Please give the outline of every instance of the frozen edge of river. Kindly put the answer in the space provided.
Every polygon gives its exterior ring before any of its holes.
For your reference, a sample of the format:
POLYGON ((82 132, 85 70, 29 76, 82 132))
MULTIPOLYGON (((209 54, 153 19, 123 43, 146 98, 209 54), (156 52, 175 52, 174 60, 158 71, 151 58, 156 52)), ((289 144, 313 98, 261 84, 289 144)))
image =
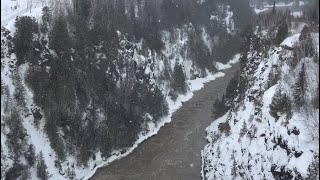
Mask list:
MULTIPOLYGON (((214 74, 209 73, 206 77, 202 78, 198 78, 193 80, 188 80, 189 91, 184 95, 179 95, 174 103, 167 95, 166 99, 168 104, 168 115, 161 118, 156 125, 153 121, 148 123, 148 133, 144 132, 140 133, 139 137, 132 147, 128 148, 126 152, 121 155, 121 150, 114 151, 110 154, 115 154, 104 160, 102 160, 100 154, 97 154, 97 158, 94 163, 98 165, 87 174, 80 179, 86 180, 92 177, 96 173, 97 169, 107 165, 114 161, 122 158, 130 154, 133 150, 137 148, 139 144, 151 137, 155 135, 159 132, 160 128, 166 124, 171 122, 171 118, 174 112, 176 112, 183 104, 185 102, 189 100, 193 97, 193 93, 203 88, 205 83, 215 80, 217 78, 222 77, 226 74, 222 72, 218 72, 214 74)), ((240 54, 236 54, 227 64, 217 63, 217 70, 222 70, 227 69, 233 67, 230 65, 237 63, 240 57, 240 54)))

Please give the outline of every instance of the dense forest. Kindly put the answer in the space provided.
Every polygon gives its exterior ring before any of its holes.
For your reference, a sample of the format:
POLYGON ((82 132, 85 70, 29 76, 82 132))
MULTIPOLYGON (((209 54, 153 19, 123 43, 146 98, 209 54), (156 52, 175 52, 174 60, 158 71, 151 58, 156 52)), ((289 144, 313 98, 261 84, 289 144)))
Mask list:
MULTIPOLYGON (((132 146, 140 132, 145 130, 145 124, 151 121, 156 122, 167 113, 167 96, 173 99, 188 91, 187 79, 206 76, 207 72, 215 72, 215 61, 225 62, 240 50, 247 27, 250 23, 251 10, 247 1, 232 0, 227 2, 220 0, 211 1, 177 0, 74 0, 71 6, 57 5, 53 7, 43 6, 41 20, 28 16, 16 17, 14 35, 10 36, 10 31, 2 27, 1 54, 2 61, 9 58, 11 78, 15 88, 11 99, 10 87, 1 82, 1 95, 5 125, 11 132, 6 136, 10 159, 14 160, 12 167, 4 173, 7 179, 14 179, 23 175, 27 176, 28 168, 37 164, 38 176, 42 179, 48 179, 42 154, 36 155, 34 151, 34 145, 28 142, 28 135, 23 123, 25 117, 32 116, 34 120, 34 125, 39 129, 43 128, 49 139, 50 145, 56 154, 55 168, 62 168, 60 164, 70 156, 76 157, 78 166, 86 166, 89 160, 94 159, 97 152, 101 152, 102 157, 107 158, 113 150, 132 146), (184 63, 188 59, 194 68, 187 70, 184 63), (32 108, 27 100, 30 95, 32 91, 32 108), (178 41, 186 41, 182 46, 176 47, 178 41), (176 52, 168 53, 168 49, 176 48, 176 52), (27 159, 27 165, 22 159, 27 159)), ((71 172, 68 176, 72 178, 75 174, 71 172)))

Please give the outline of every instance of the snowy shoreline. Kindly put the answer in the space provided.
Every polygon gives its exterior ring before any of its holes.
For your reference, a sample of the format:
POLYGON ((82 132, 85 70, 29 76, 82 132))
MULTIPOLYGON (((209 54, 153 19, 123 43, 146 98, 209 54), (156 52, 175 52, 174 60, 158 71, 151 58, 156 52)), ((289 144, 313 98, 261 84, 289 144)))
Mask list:
MULTIPOLYGON (((161 119, 156 125, 152 122, 148 123, 149 130, 146 134, 140 133, 139 137, 132 147, 131 147, 124 153, 120 155, 120 150, 115 151, 110 154, 116 154, 111 156, 104 161, 103 161, 88 173, 88 174, 81 178, 83 180, 87 180, 93 176, 99 168, 106 166, 112 162, 116 160, 120 159, 128 155, 136 149, 140 143, 157 134, 163 125, 171 122, 171 118, 174 112, 176 112, 183 104, 181 103, 188 101, 193 97, 193 93, 203 88, 205 83, 207 83, 225 75, 226 74, 222 72, 218 72, 214 74, 209 74, 203 78, 197 78, 193 80, 188 80, 187 83, 190 89, 185 95, 179 95, 174 103, 169 97, 166 98, 167 100, 169 110, 167 116, 161 118, 161 119)), ((240 54, 236 54, 232 60, 225 64, 219 63, 219 70, 224 70, 232 67, 232 65, 238 63, 240 54)), ((95 161, 99 163, 99 160, 95 161)))

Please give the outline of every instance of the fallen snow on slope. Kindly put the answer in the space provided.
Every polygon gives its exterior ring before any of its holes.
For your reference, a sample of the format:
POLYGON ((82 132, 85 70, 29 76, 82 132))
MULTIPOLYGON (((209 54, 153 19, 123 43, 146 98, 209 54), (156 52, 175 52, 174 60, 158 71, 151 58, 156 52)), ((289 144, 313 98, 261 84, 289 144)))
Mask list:
MULTIPOLYGON (((167 97, 167 99, 169 111, 168 115, 164 117, 156 124, 152 122, 148 123, 149 128, 148 132, 143 132, 140 134, 138 139, 131 148, 129 148, 127 152, 123 154, 120 153, 120 149, 119 151, 115 151, 111 154, 115 154, 104 161, 97 161, 97 166, 84 177, 84 179, 88 179, 93 176, 96 171, 99 167, 102 167, 107 165, 113 161, 124 157, 130 154, 134 149, 138 147, 139 144, 147 139, 152 136, 157 134, 161 127, 165 125, 166 123, 170 123, 171 121, 172 114, 176 111, 182 106, 183 102, 185 102, 192 98, 194 92, 199 90, 203 88, 204 84, 217 78, 222 77, 223 77, 225 73, 219 72, 215 74, 208 73, 208 74, 209 75, 204 78, 197 78, 193 80, 188 80, 187 84, 188 84, 190 91, 188 92, 184 95, 179 95, 176 100, 177 101, 173 101, 170 97, 167 97)), ((234 63, 238 62, 237 56, 238 58, 239 56, 240 55, 236 55, 230 62, 230 64, 234 64, 234 63)), ((230 67, 225 67, 220 69, 220 70, 229 68, 230 67)))
MULTIPOLYGON (((275 179, 274 173, 282 173, 289 172, 293 179, 307 176, 309 166, 314 159, 314 155, 319 152, 318 142, 319 138, 316 133, 319 129, 319 109, 314 112, 306 112, 302 109, 298 111, 293 109, 293 116, 288 120, 285 113, 280 115, 278 120, 271 116, 270 111, 270 104, 275 93, 279 88, 292 99, 292 85, 301 69, 302 63, 305 64, 308 80, 308 90, 306 98, 308 102, 313 98, 312 92, 315 92, 316 86, 314 82, 318 81, 319 71, 318 64, 310 58, 303 58, 294 69, 290 69, 288 65, 289 61, 285 61, 279 57, 290 56, 291 52, 280 47, 276 47, 268 52, 268 58, 262 58, 260 57, 255 60, 258 65, 249 83, 249 87, 245 93, 244 99, 237 104, 235 108, 230 110, 223 116, 212 123, 206 130, 209 143, 205 146, 202 152, 202 177, 209 180, 220 179, 230 180, 233 179, 275 179), (268 84, 270 75, 272 76, 276 67, 281 69, 280 79, 276 84, 269 87, 268 84), (229 132, 222 132, 222 126, 219 128, 222 123, 230 126, 229 132)), ((283 44, 291 45, 292 42, 298 42, 299 33, 286 39, 283 44)), ((317 47, 319 39, 315 39, 317 47)))
POLYGON ((221 70, 229 68, 233 65, 231 64, 234 64, 238 62, 239 62, 240 54, 236 54, 233 58, 234 59, 231 59, 228 63, 224 64, 220 62, 216 62, 215 67, 219 70, 221 70))
POLYGON ((292 48, 299 40, 300 34, 302 33, 297 33, 299 34, 296 34, 292 36, 286 38, 280 45, 285 46, 291 47, 292 48))

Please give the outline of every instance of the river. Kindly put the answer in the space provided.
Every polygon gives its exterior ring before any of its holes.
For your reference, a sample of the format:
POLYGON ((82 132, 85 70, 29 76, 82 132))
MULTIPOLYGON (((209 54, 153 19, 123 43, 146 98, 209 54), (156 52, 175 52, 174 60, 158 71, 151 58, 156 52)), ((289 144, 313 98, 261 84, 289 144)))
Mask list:
POLYGON ((239 68, 239 64, 234 64, 231 68, 224 70, 225 76, 216 79, 205 84, 202 89, 194 93, 194 96, 173 114, 171 123, 167 124, 161 128, 159 132, 154 136, 141 143, 132 153, 127 156, 113 162, 105 167, 99 168, 91 180, 201 180, 201 151, 208 142, 205 139, 206 134, 205 129, 213 122, 212 111, 214 102, 216 98, 220 98, 224 92, 229 81, 239 68))

